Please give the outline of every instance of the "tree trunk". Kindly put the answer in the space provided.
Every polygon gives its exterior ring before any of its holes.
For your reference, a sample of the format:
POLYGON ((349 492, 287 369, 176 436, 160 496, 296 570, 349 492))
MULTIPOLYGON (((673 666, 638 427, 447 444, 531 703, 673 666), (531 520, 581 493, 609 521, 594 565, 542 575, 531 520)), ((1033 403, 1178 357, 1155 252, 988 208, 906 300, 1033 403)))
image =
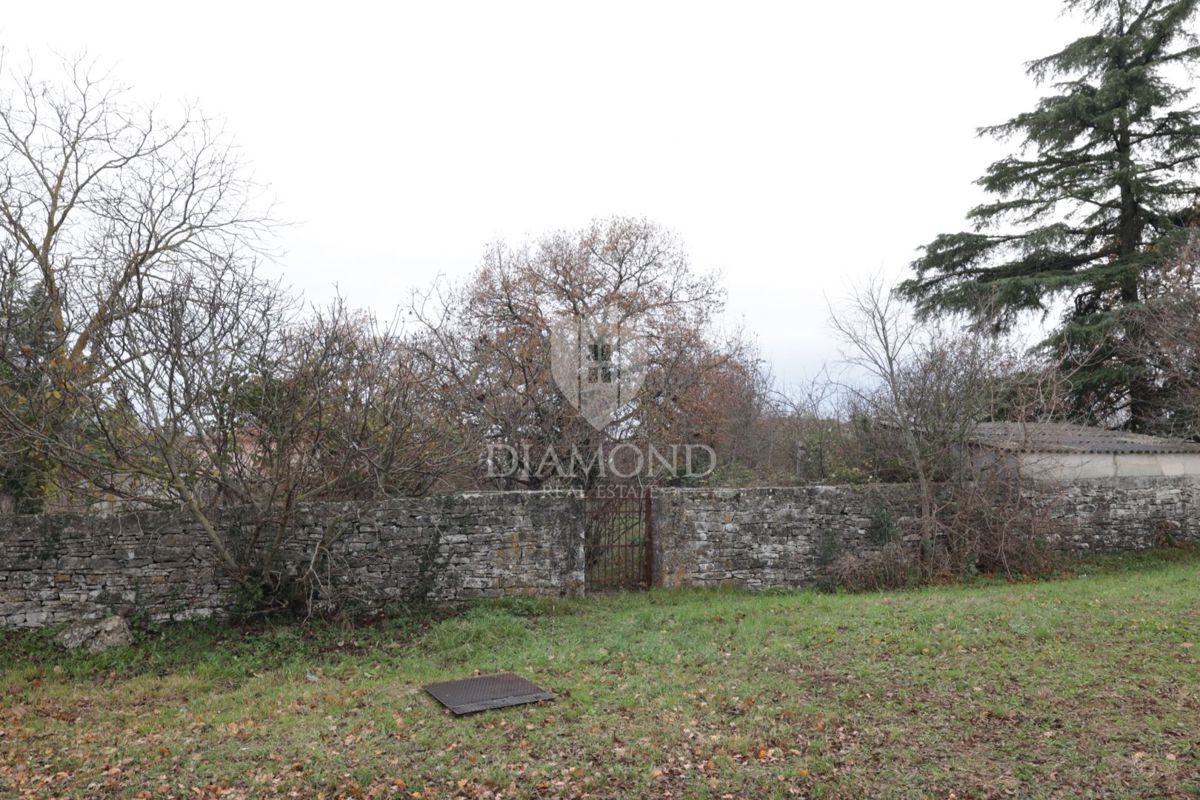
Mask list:
MULTIPOLYGON (((1120 309, 1126 340, 1122 362, 1129 376, 1127 387, 1128 397, 1129 427, 1134 431, 1144 431, 1151 425, 1152 415, 1149 383, 1145 374, 1145 365, 1137 354, 1144 352, 1141 346, 1144 333, 1132 314, 1140 298, 1140 274, 1130 274, 1123 277, 1120 287, 1120 309)), ((1131 136, 1127 114, 1122 114, 1117 146, 1121 208, 1119 223, 1120 257, 1126 259, 1136 254, 1141 244, 1142 228, 1141 214, 1134 186, 1131 136)))

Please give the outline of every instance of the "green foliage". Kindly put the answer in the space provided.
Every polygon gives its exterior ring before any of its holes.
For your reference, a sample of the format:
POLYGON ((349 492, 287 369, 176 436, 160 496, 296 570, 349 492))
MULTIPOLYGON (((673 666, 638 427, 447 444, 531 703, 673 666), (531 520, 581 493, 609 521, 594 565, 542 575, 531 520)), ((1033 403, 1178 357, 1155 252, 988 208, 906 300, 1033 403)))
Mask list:
POLYGON ((1089 0, 1070 0, 1068 7, 1082 10, 1098 29, 1028 67, 1031 76, 1053 88, 1034 109, 981 132, 1018 143, 1018 152, 993 164, 978 182, 994 199, 968 212, 975 230, 937 236, 914 264, 916 275, 901 288, 925 312, 964 312, 982 326, 1006 328, 1024 311, 1046 311, 1053 297, 1072 300, 1061 325, 1045 345, 1058 355, 1084 363, 1073 390, 1078 411, 1102 418, 1127 408, 1135 425, 1146 425, 1147 402, 1154 376, 1120 347, 1139 334, 1128 316, 1143 298, 1147 274, 1173 249, 1182 231, 1194 221, 1200 190, 1193 177, 1200 154, 1200 116, 1195 106, 1186 105, 1191 86, 1170 81, 1173 74, 1200 61, 1191 28, 1198 0, 1089 0))
POLYGON ((54 373, 46 367, 52 362, 56 349, 56 338, 49 313, 44 287, 39 283, 23 294, 10 287, 1 300, 3 311, 0 332, 0 399, 5 411, 0 417, 0 440, 5 444, 3 461, 0 465, 0 494, 12 498, 14 513, 41 513, 48 497, 53 469, 50 459, 38 449, 38 444, 24 429, 37 430, 50 412, 61 413, 62 392, 46 379, 54 373))
POLYGON ((881 509, 873 517, 870 525, 867 530, 867 538, 872 544, 885 545, 895 541, 899 536, 899 529, 897 519, 892 511, 885 509, 881 509))
POLYGON ((424 602, 429 598, 436 584, 437 576, 446 569, 448 553, 442 553, 441 542, 442 535, 440 528, 434 526, 433 532, 428 543, 423 550, 417 566, 417 575, 410 599, 419 602, 424 602))
POLYGON ((43 518, 42 533, 39 537, 34 554, 37 561, 45 561, 56 560, 66 554, 62 541, 62 529, 58 523, 43 518))
POLYGON ((827 479, 828 484, 839 485, 843 484, 854 485, 859 485, 868 483, 872 480, 872 476, 861 468, 856 466, 844 466, 831 471, 827 479))
POLYGON ((234 619, 243 620, 250 619, 261 614, 271 598, 267 587, 260 582, 246 581, 238 581, 231 590, 232 598, 232 614, 234 619))
POLYGON ((422 606, 412 606, 352 622, 317 620, 301 626, 293 619, 281 618, 244 623, 209 621, 153 625, 134 622, 134 645, 95 654, 83 650, 65 651, 57 641, 58 629, 14 630, 0 631, 0 671, 48 671, 74 678, 161 676, 177 671, 201 670, 210 675, 244 680, 263 670, 278 669, 291 665, 297 669, 315 669, 344 654, 409 641, 439 619, 449 616, 449 610, 422 606))

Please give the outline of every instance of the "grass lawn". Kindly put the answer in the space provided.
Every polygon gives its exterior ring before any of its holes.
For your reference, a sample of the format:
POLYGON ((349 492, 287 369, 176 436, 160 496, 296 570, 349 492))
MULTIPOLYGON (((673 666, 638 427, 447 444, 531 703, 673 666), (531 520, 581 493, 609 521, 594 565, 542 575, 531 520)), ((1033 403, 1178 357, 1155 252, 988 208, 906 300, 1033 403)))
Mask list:
POLYGON ((860 595, 666 591, 558 602, 522 601, 480 605, 443 620, 414 614, 363 627, 182 625, 142 632, 134 648, 95 656, 62 654, 48 632, 0 635, 0 797, 892 797, 1200 797, 1200 556, 1171 551, 1103 561, 1062 580, 860 595), (557 702, 454 719, 420 691, 425 682, 501 670, 516 670, 561 695, 557 702))

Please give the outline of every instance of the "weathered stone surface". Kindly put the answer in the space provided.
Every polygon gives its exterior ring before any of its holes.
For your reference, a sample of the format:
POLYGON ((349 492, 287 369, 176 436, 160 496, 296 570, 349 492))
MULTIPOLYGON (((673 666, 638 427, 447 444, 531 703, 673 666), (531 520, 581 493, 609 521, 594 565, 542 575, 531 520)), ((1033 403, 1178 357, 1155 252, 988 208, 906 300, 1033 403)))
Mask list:
MULTIPOLYGON (((345 534, 330 548, 328 566, 334 592, 368 607, 419 598, 450 600, 518 594, 554 596, 578 595, 583 589, 583 531, 579 497, 562 493, 475 493, 407 499, 367 505, 323 504, 299 508, 293 533, 282 555, 282 567, 294 574, 308 563, 312 548, 332 522, 346 527, 345 534)), ((236 602, 235 582, 218 568, 209 540, 185 512, 136 514, 114 517, 85 517, 74 515, 0 517, 0 627, 40 627, 115 614, 143 618, 153 622, 195 619, 227 614, 236 602)), ((236 542, 241 527, 235 512, 221 523, 236 542)))
POLYGON ((126 620, 119 616, 114 616, 93 622, 85 621, 77 622, 69 626, 59 634, 59 641, 67 650, 74 650, 84 646, 92 653, 102 652, 117 647, 127 646, 133 643, 133 637, 126 620))
MULTIPOLYGON (((299 508, 293 533, 282 556, 282 567, 295 573, 307 564, 313 545, 334 522, 347 528, 329 551, 328 576, 335 593, 367 607, 415 599, 454 600, 511 595, 571 596, 584 592, 584 538, 582 500, 577 494, 553 492, 475 492, 366 505, 324 504, 299 508)), ((98 517, 68 516, 0 516, 0 626, 35 627, 121 615, 156 621, 199 619, 227 614, 235 602, 234 582, 219 569, 206 535, 185 513, 98 517)), ((662 585, 737 586, 752 589, 804 587, 816 582, 831 555, 868 552, 881 546, 876 529, 883 514, 901 527, 918 512, 913 489, 906 486, 808 486, 784 488, 663 490, 656 494, 652 531, 654 576, 662 585)), ((1113 478, 1038 486, 1034 497, 1061 526, 1064 547, 1093 552, 1143 549, 1165 539, 1197 541, 1200 531, 1195 516, 1200 484, 1190 478, 1113 478)), ((231 513, 222 524, 236 541, 244 523, 231 513)))
MULTIPOLYGON (((901 485, 881 486, 815 486, 780 488, 683 490, 662 493, 655 506, 655 576, 662 585, 735 586, 752 589, 805 587, 817 583, 828 560, 844 553, 865 555, 883 546, 876 529, 885 514, 901 528, 920 513, 914 487, 901 485)), ((1193 478, 1108 478, 1064 483, 1043 483, 1030 486, 1030 496, 1058 525, 1060 544, 1067 550, 1082 552, 1114 552, 1146 549, 1166 540, 1200 541, 1200 522, 1196 518, 1200 484, 1193 478)))

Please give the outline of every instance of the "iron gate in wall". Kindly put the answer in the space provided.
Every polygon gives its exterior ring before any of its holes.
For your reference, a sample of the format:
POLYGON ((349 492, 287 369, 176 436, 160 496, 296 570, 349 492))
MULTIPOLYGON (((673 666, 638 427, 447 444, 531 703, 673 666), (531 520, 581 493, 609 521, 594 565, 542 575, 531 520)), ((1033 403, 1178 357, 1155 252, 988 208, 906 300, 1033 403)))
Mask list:
POLYGON ((587 591, 635 590, 649 587, 652 582, 652 496, 649 488, 623 485, 600 485, 589 490, 584 498, 585 554, 585 587, 587 591))

